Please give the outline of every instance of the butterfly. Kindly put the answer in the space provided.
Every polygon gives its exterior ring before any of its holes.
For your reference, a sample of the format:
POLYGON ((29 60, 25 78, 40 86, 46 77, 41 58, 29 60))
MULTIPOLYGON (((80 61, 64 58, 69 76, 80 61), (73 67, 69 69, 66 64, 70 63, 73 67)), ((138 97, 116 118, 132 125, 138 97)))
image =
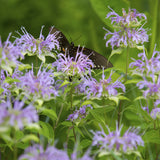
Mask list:
POLYGON ((54 28, 56 27, 52 28, 50 32, 51 34, 55 34, 57 39, 58 39, 60 47, 60 51, 64 53, 66 53, 70 55, 70 57, 74 57, 75 58, 78 48, 80 50, 82 49, 83 50, 83 54, 87 55, 89 58, 90 59, 91 59, 94 64, 93 70, 94 69, 100 69, 104 68, 104 69, 108 68, 113 67, 112 63, 107 60, 104 56, 91 49, 85 48, 87 47, 82 47, 74 46, 73 42, 69 43, 69 42, 63 33, 56 28, 54 28))

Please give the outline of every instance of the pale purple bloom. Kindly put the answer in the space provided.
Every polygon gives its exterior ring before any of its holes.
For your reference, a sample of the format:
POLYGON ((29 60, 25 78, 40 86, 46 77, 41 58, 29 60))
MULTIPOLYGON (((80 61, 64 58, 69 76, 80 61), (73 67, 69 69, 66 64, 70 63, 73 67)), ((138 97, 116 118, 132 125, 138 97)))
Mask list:
POLYGON ((85 118, 88 113, 87 112, 88 107, 92 109, 94 108, 90 105, 85 105, 81 107, 80 107, 78 111, 77 109, 72 113, 74 114, 70 114, 67 119, 68 120, 74 121, 78 119, 80 120, 84 118, 85 118))
POLYGON ((103 70, 102 78, 99 82, 95 79, 91 78, 92 79, 85 79, 82 86, 81 90, 85 90, 84 91, 87 95, 89 99, 89 97, 93 97, 110 96, 116 96, 118 93, 117 89, 120 88, 125 92, 125 88, 124 84, 123 84, 117 79, 114 83, 111 78, 112 74, 112 72, 110 75, 108 79, 105 79, 104 71, 103 70))
POLYGON ((35 75, 33 70, 33 66, 32 65, 32 70, 28 71, 24 76, 19 77, 19 80, 22 82, 19 82, 18 86, 24 90, 26 94, 30 94, 35 97, 40 98, 40 97, 45 98, 49 98, 53 95, 52 94, 57 97, 58 93, 55 89, 53 85, 54 85, 54 75, 52 71, 52 70, 47 71, 47 68, 44 68, 41 72, 42 65, 41 65, 38 71, 37 75, 35 75))
POLYGON ((153 119, 157 119, 156 118, 160 119, 160 108, 156 108, 152 109, 152 110, 150 114, 153 119))
POLYGON ((22 36, 19 32, 18 34, 22 37, 18 38, 17 37, 15 41, 17 45, 18 46, 22 48, 20 49, 24 52, 28 52, 34 54, 42 54, 43 51, 44 53, 52 51, 54 49, 59 48, 59 43, 56 36, 57 33, 51 34, 52 28, 51 30, 46 38, 43 36, 42 31, 44 27, 45 26, 42 26, 40 34, 38 39, 34 38, 31 34, 29 34, 23 26, 21 29, 23 33, 23 35, 22 36))
POLYGON ((71 160, 92 160, 94 159, 90 157, 89 154, 89 150, 81 157, 79 157, 77 153, 79 152, 75 150, 71 156, 71 160))
POLYGON ((3 90, 3 91, 0 96, 1 97, 7 95, 8 97, 11 93, 10 89, 13 87, 15 87, 17 79, 21 74, 22 76, 22 72, 20 71, 16 68, 15 68, 13 73, 12 74, 11 76, 7 71, 6 71, 2 69, 1 69, 0 73, 1 71, 0 77, 1 75, 0 80, 0 86, 3 90), (10 79, 8 78, 12 79, 12 83, 7 83, 6 80, 7 78, 10 79))
POLYGON ((142 58, 137 60, 132 58, 133 60, 134 61, 130 63, 130 67, 133 68, 135 68, 131 71, 135 74, 139 74, 142 75, 151 76, 151 77, 155 75, 153 74, 159 74, 160 72, 160 52, 156 51, 154 47, 154 50, 151 58, 149 60, 146 55, 145 51, 145 49, 142 53, 138 54, 138 57, 142 58))
POLYGON ((116 129, 116 131, 110 131, 109 127, 107 125, 106 127, 108 130, 108 134, 105 133, 102 127, 101 126, 101 131, 91 132, 94 134, 92 146, 97 146, 99 149, 99 151, 104 150, 108 151, 125 152, 125 153, 129 150, 136 150, 138 145, 143 146, 144 146, 144 143, 141 137, 141 136, 138 135, 138 130, 130 127, 122 136, 121 134, 121 130, 123 126, 122 125, 119 129, 118 126, 117 124, 116 129))
POLYGON ((146 110, 148 114, 149 113, 149 109, 148 106, 146 107, 141 106, 141 107, 145 112, 146 110))
POLYGON ((49 146, 45 149, 43 149, 43 147, 37 144, 36 144, 32 146, 27 148, 27 150, 26 148, 24 154, 20 156, 18 160, 69 160, 69 158, 66 152, 62 150, 60 150, 56 148, 53 146, 49 146))
POLYGON ((17 46, 16 47, 14 43, 11 43, 9 40, 11 35, 10 33, 6 41, 2 44, 1 38, 0 41, 0 67, 5 70, 6 69, 10 67, 14 67, 20 63, 18 60, 18 58, 21 58, 19 57, 23 58, 23 56, 20 51, 20 50, 17 46))
POLYGON ((143 94, 146 99, 147 96, 151 97, 149 96, 154 96, 159 95, 160 89, 160 76, 158 76, 156 81, 154 77, 153 76, 151 80, 146 80, 144 77, 144 80, 137 83, 137 85, 139 88, 140 89, 144 89, 143 94))
POLYGON ((2 102, 0 105, 1 111, 3 112, 1 116, 2 116, 0 120, 2 123, 6 118, 8 125, 13 126, 17 128, 22 129, 24 126, 29 125, 34 122, 36 122, 38 121, 38 117, 37 112, 34 107, 30 104, 30 105, 24 107, 24 103, 23 101, 19 101, 15 100, 16 101, 12 104, 9 100, 6 102, 2 102))
POLYGON ((69 57, 71 56, 67 54, 63 55, 65 54, 60 54, 58 55, 58 59, 53 64, 54 67, 57 67, 57 71, 61 71, 67 74, 68 75, 73 76, 77 75, 83 77, 83 76, 88 74, 91 75, 91 67, 95 66, 94 65, 93 63, 89 58, 89 56, 84 55, 83 52, 83 48, 80 50, 78 46, 77 52, 75 58, 73 57, 69 57))
POLYGON ((114 23, 118 25, 120 24, 125 26, 129 26, 134 24, 136 25, 139 21, 140 19, 140 21, 147 20, 147 19, 146 15, 142 13, 138 13, 136 9, 129 9, 128 14, 126 12, 123 8, 122 10, 123 16, 119 16, 113 9, 109 7, 110 8, 112 12, 109 12, 106 17, 106 18, 110 18, 108 17, 112 16, 111 19, 111 23, 114 24, 114 23))
POLYGON ((5 120, 9 115, 7 108, 7 104, 6 106, 3 101, 3 104, 1 101, 0 106, 0 126, 4 121, 5 123, 5 120))
POLYGON ((118 15, 114 10, 110 8, 113 11, 109 13, 108 13, 106 18, 112 17, 110 18, 111 22, 114 26, 114 28, 116 28, 113 33, 108 30, 104 28, 107 32, 104 38, 105 40, 110 34, 111 36, 111 37, 106 43, 107 48, 109 43, 110 43, 112 47, 112 50, 115 46, 118 47, 125 47, 129 46, 130 47, 134 47, 138 44, 143 44, 143 43, 148 41, 148 37, 147 32, 146 30, 142 28, 145 23, 141 24, 143 20, 144 21, 146 22, 146 18, 147 19, 145 15, 140 13, 137 13, 136 9, 129 9, 128 15, 124 9, 122 9, 122 11, 123 15, 121 16, 118 15))

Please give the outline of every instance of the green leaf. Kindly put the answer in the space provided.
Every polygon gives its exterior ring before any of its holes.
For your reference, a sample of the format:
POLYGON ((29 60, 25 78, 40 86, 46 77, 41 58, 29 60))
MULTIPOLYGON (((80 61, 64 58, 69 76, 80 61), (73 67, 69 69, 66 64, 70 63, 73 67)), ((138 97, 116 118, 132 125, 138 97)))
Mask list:
POLYGON ((70 83, 70 82, 66 80, 59 86, 62 87, 70 83))
POLYGON ((6 83, 12 84, 14 82, 20 82, 20 80, 11 78, 12 77, 6 77, 5 81, 3 82, 6 83))
POLYGON ((136 45, 136 48, 139 50, 144 50, 144 46, 140 46, 136 45))
POLYGON ((69 121, 63 121, 63 122, 59 124, 69 127, 73 126, 73 124, 69 121))
POLYGON ((31 65, 27 64, 20 64, 18 67, 18 68, 20 71, 28 69, 31 69, 33 67, 31 65))
POLYGON ((114 96, 112 96, 108 98, 110 99, 108 100, 111 100, 115 102, 116 104, 116 106, 118 106, 119 100, 119 98, 114 96))
POLYGON ((123 50, 122 48, 117 48, 119 49, 113 50, 112 51, 108 59, 109 61, 111 57, 116 54, 121 54, 123 50))
POLYGON ((20 140, 25 143, 28 142, 32 141, 39 142, 39 138, 35 135, 31 134, 25 136, 23 136, 25 137, 20 140))
POLYGON ((53 139, 54 138, 54 134, 53 127, 50 127, 52 126, 48 123, 44 123, 46 122, 39 121, 39 125, 41 126, 41 129, 39 133, 45 137, 49 139, 53 139))
POLYGON ((130 101, 130 99, 124 96, 120 95, 119 97, 118 95, 119 100, 123 100, 130 101))
POLYGON ((31 124, 30 125, 25 127, 25 130, 28 130, 35 133, 38 133, 40 130, 41 129, 39 125, 35 123, 31 124))
POLYGON ((92 104, 94 104, 94 102, 90 100, 86 100, 80 105, 82 106, 92 104))
POLYGON ((10 65, 8 65, 1 63, 2 70, 3 69, 7 71, 12 75, 13 70, 10 65))
POLYGON ((127 84, 133 84, 131 83, 136 84, 141 80, 136 79, 130 79, 132 80, 128 80, 124 83, 127 84))
POLYGON ((0 93, 1 95, 4 90, 3 88, 0 88, 0 93))
POLYGON ((44 55, 40 54, 37 55, 40 60, 44 63, 45 63, 45 59, 46 60, 44 55))
POLYGON ((39 114, 44 115, 45 115, 52 119, 52 121, 56 120, 57 118, 57 116, 54 110, 45 108, 41 111, 41 113, 39 114))
POLYGON ((143 96, 139 96, 135 98, 134 101, 143 100, 145 100, 145 97, 143 96))
POLYGON ((146 143, 150 143, 148 142, 153 143, 160 144, 160 141, 159 130, 154 130, 156 129, 148 131, 144 134, 143 139, 145 142, 146 143))
POLYGON ((16 131, 15 133, 15 137, 17 141, 21 139, 24 135, 25 134, 21 131, 16 131))
POLYGON ((92 141, 88 139, 83 139, 80 143, 80 147, 81 145, 83 149, 84 148, 89 147, 92 143, 92 141))

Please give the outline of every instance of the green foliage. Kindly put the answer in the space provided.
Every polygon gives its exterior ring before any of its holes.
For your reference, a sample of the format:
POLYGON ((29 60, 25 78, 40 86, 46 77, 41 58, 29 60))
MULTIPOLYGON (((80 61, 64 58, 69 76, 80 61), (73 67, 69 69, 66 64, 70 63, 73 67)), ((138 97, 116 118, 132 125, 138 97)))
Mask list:
MULTIPOLYGON (((67 143, 69 147, 68 149, 73 151, 74 145, 78 136, 80 137, 80 145, 83 152, 91 145, 93 136, 90 131, 99 129, 99 123, 104 129, 107 124, 114 131, 116 121, 124 125, 125 130, 131 126, 140 126, 142 137, 145 143, 145 147, 140 148, 136 151, 129 152, 125 156, 106 151, 102 152, 94 159, 101 160, 112 160, 133 159, 142 159, 147 160, 158 159, 160 147, 159 120, 155 120, 145 111, 141 107, 149 104, 149 109, 153 108, 154 99, 150 98, 147 102, 141 92, 136 86, 141 78, 132 74, 128 73, 126 81, 125 79, 126 92, 115 97, 92 98, 88 99, 83 95, 79 95, 73 91, 80 81, 73 83, 67 79, 63 79, 60 88, 64 88, 64 93, 60 92, 58 97, 50 100, 42 99, 34 99, 28 96, 37 109, 40 119, 39 123, 26 126, 23 131, 12 130, 4 124, 0 128, 0 149, 4 149, 5 153, 2 151, 2 158, 10 160, 13 156, 6 153, 13 153, 15 147, 21 150, 25 149, 33 142, 37 143, 52 144, 56 141, 58 148, 63 148, 64 143, 67 143), (68 115, 77 109, 85 105, 92 105, 93 109, 88 109, 88 114, 85 119, 74 122, 67 121, 68 115)), ((147 15, 148 21, 149 34, 152 33, 151 41, 145 44, 145 48, 149 50, 148 55, 150 56, 154 47, 154 44, 160 42, 160 34, 159 30, 160 22, 160 15, 154 16, 156 11, 160 10, 160 5, 154 6, 153 0, 141 0, 137 1, 125 0, 92 0, 88 1, 84 0, 79 1, 71 0, 49 0, 45 1, 41 0, 29 0, 25 1, 21 0, 0 0, 0 33, 2 40, 6 40, 9 32, 13 32, 12 34, 17 37, 18 35, 13 31, 18 30, 23 26, 38 39, 41 26, 45 24, 44 35, 48 34, 50 26, 54 25, 64 32, 69 41, 74 41, 75 45, 85 46, 93 49, 107 57, 113 63, 114 67, 113 81, 118 77, 125 74, 126 66, 126 53, 129 52, 129 56, 136 59, 138 54, 143 51, 143 46, 138 46, 129 50, 120 48, 111 51, 111 47, 106 48, 103 38, 105 34, 104 27, 112 31, 114 30, 109 19, 105 18, 107 13, 111 11, 108 6, 115 10, 118 14, 122 14, 122 8, 136 8, 138 11, 143 12, 147 15)), ((38 56, 38 61, 36 55, 31 55, 28 53, 24 53, 25 59, 18 69, 22 72, 31 68, 32 63, 40 65, 42 62, 47 63, 48 58, 52 62, 52 58, 55 58, 55 53, 45 53, 38 56)), ((12 75, 15 65, 8 61, 9 66, 2 62, 1 67, 7 71, 12 75)), ((14 89, 12 94, 22 99, 26 96, 19 90, 14 89)), ((12 84, 19 81, 8 76, 3 83, 12 84)), ((94 71, 94 77, 97 79, 101 78, 102 71, 94 71)), ((56 79, 64 75, 55 71, 54 75, 56 79)), ((108 75, 111 69, 107 69, 103 72, 108 75)), ((0 95, 5 90, 0 87, 0 95)), ((160 49, 160 45, 158 45, 156 50, 160 49)), ((159 0, 155 0, 157 5, 159 0)), ((129 63, 132 61, 130 57, 129 63)))

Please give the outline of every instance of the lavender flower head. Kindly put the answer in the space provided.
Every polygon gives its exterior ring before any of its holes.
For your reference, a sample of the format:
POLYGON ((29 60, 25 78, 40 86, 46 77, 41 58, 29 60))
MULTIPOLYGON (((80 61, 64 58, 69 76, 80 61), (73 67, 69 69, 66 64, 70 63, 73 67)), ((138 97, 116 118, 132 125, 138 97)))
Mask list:
POLYGON ((100 82, 96 82, 98 81, 92 78, 93 79, 85 79, 82 86, 83 89, 81 90, 84 90, 88 97, 88 98, 91 97, 98 97, 98 98, 102 96, 116 96, 118 93, 117 89, 120 88, 125 92, 125 87, 119 80, 118 78, 115 82, 112 82, 111 75, 112 77, 112 72, 110 75, 108 79, 105 79, 104 71, 103 69, 102 79, 100 79, 100 82))
POLYGON ((51 34, 51 30, 49 33, 47 37, 46 38, 42 35, 42 31, 44 27, 45 26, 42 26, 40 34, 38 39, 35 39, 32 35, 28 33, 24 27, 21 28, 21 29, 23 33, 23 35, 22 36, 19 32, 17 33, 21 36, 20 38, 16 38, 16 41, 15 41, 18 46, 21 47, 21 48, 24 53, 29 52, 31 54, 37 54, 41 55, 43 53, 47 53, 51 51, 52 51, 52 49, 60 48, 59 47, 59 43, 56 36, 57 33, 51 34))
POLYGON ((71 160, 92 160, 94 159, 90 157, 89 154, 89 150, 81 157, 79 157, 77 153, 78 153, 75 149, 71 156, 71 160))
POLYGON ((47 71, 47 68, 46 68, 42 71, 41 72, 42 65, 41 65, 38 71, 37 75, 34 75, 33 67, 32 65, 32 70, 31 70, 25 74, 26 75, 20 77, 19 79, 21 82, 19 83, 19 87, 22 88, 26 95, 29 94, 37 98, 50 98, 52 95, 57 96, 58 94, 58 93, 55 89, 53 85, 54 83, 54 77, 52 70, 47 71))
POLYGON ((43 147, 37 144, 36 146, 36 144, 31 147, 27 147, 29 148, 25 149, 25 153, 24 154, 20 156, 18 160, 69 160, 69 158, 66 152, 62 150, 59 150, 52 146, 48 146, 44 151, 43 147))
POLYGON ((140 146, 144 146, 144 143, 141 137, 141 136, 138 135, 138 130, 134 128, 130 128, 125 132, 123 136, 121 134, 121 130, 123 126, 122 125, 119 129, 118 126, 117 124, 116 129, 116 131, 111 132, 108 126, 106 126, 108 130, 109 133, 107 135, 104 131, 102 127, 101 126, 101 131, 91 132, 94 134, 92 146, 97 146, 99 149, 99 151, 104 151, 102 150, 109 151, 122 152, 127 153, 128 151, 132 151, 136 150, 138 145, 140 146))
POLYGON ((160 119, 160 108, 156 108, 152 109, 152 110, 150 114, 153 119, 157 119, 156 118, 160 119))
POLYGON ((68 75, 66 76, 73 76, 77 75, 81 77, 83 77, 83 76, 88 74, 91 75, 91 67, 95 66, 94 65, 93 63, 89 58, 89 57, 83 54, 83 47, 80 51, 80 47, 78 47, 77 52, 75 58, 74 57, 70 57, 66 52, 65 56, 64 54, 58 54, 58 59, 53 64, 54 67, 57 67, 57 70, 58 72, 61 71, 66 74, 68 75))
POLYGON ((153 77, 155 73, 156 74, 160 74, 160 52, 159 52, 155 50, 156 46, 155 46, 152 56, 149 60, 146 55, 145 51, 144 49, 143 53, 137 54, 139 55, 137 56, 142 58, 137 60, 132 58, 133 60, 134 61, 130 63, 129 67, 135 69, 132 69, 132 73, 135 74, 142 76, 146 76, 153 77))
POLYGON ((34 122, 36 122, 38 121, 38 117, 37 112, 33 106, 31 104, 25 107, 24 106, 24 102, 22 101, 15 101, 13 107, 10 101, 9 100, 6 102, 4 102, 0 104, 1 113, 0 114, 0 123, 1 123, 5 122, 5 126, 6 125, 12 126, 17 128, 22 129, 24 126, 29 125, 34 122))
POLYGON ((149 80, 145 78, 144 79, 144 80, 137 83, 137 86, 140 87, 138 88, 142 90, 143 94, 143 95, 145 98, 149 97, 156 98, 160 97, 160 76, 158 76, 155 80, 155 77, 152 77, 151 80, 149 80))
POLYGON ((80 120, 84 118, 85 118, 88 113, 87 112, 87 108, 89 108, 93 109, 94 108, 90 105, 85 105, 81 107, 80 107, 78 111, 77 109, 72 113, 74 114, 70 114, 67 119, 67 120, 76 121, 79 119, 80 120))
POLYGON ((17 82, 16 82, 18 77, 23 74, 22 73, 21 71, 20 71, 16 68, 15 68, 13 73, 12 74, 12 75, 8 73, 8 72, 2 69, 1 68, 0 75, 0 86, 2 90, 1 94, 0 95, 0 99, 2 98, 6 99, 3 97, 7 96, 8 98, 11 94, 11 89, 15 87, 17 82), (12 83, 8 83, 7 80, 7 79, 12 80, 12 83))
POLYGON ((11 67, 16 67, 19 63, 18 59, 21 58, 23 58, 23 56, 20 51, 20 50, 17 46, 16 47, 14 43, 11 43, 9 40, 11 35, 10 33, 6 41, 2 44, 1 38, 0 41, 0 68, 1 68, 12 73, 12 71, 11 67))
POLYGON ((114 26, 115 29, 113 33, 106 29, 105 29, 108 33, 107 32, 104 38, 106 39, 110 34, 111 38, 106 42, 106 46, 107 48, 109 43, 110 43, 112 47, 112 49, 115 47, 128 47, 126 46, 132 47, 136 47, 137 44, 143 44, 143 43, 148 41, 148 37, 147 32, 143 27, 143 26, 146 22, 147 18, 144 14, 140 13, 137 12, 136 9, 129 9, 128 14, 123 8, 122 11, 123 16, 119 16, 114 10, 110 8, 111 10, 112 11, 108 13, 106 18, 109 18, 110 16, 111 22, 114 26), (143 21, 143 25, 142 23, 143 21))

